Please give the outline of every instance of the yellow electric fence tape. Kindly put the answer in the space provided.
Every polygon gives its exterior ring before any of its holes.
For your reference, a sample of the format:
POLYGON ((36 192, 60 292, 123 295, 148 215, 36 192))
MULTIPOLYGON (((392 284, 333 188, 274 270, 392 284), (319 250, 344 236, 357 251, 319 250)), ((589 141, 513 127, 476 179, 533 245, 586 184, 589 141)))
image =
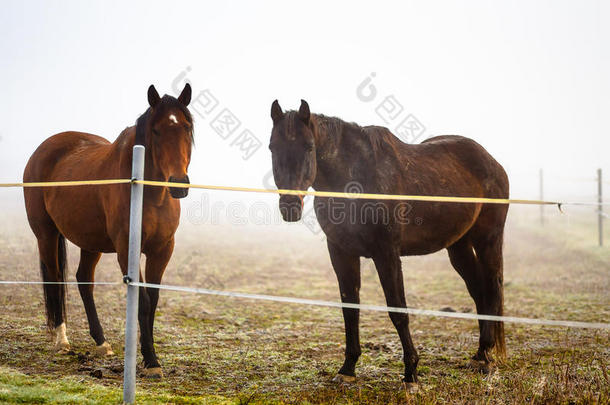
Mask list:
POLYGON ((193 188, 213 190, 239 191, 242 192, 267 193, 293 195, 308 195, 313 196, 358 199, 393 200, 423 201, 442 202, 473 203, 514 204, 560 205, 561 202, 537 200, 509 199, 484 198, 474 197, 429 196, 413 195, 398 195, 382 194, 360 193, 317 191, 292 190, 278 189, 279 190, 270 189, 224 186, 201 185, 180 183, 163 182, 159 181, 142 180, 137 182, 145 185, 156 186, 168 186, 180 188, 193 188))
POLYGON ((356 199, 418 201, 437 202, 466 203, 511 204, 544 205, 556 205, 561 209, 561 205, 607 205, 606 203, 586 202, 567 202, 539 200, 496 198, 440 196, 412 195, 399 195, 383 194, 317 191, 272 189, 192 184, 159 181, 122 179, 109 179, 103 180, 63 181, 41 182, 11 183, 0 183, 0 187, 44 187, 69 186, 102 185, 136 183, 153 186, 215 190, 274 194, 301 195, 356 199))
POLYGON ((110 179, 106 180, 93 180, 71 181, 63 181, 41 182, 12 183, 0 183, 0 187, 45 187, 68 186, 98 185, 118 184, 131 183, 131 179, 110 179))

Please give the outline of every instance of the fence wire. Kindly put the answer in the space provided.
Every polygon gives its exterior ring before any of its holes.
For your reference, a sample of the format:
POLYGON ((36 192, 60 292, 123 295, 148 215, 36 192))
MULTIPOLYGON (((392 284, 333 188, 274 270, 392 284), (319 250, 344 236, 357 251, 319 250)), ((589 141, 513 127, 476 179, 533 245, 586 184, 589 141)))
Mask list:
MULTIPOLYGON (((503 322, 547 326, 577 328, 610 330, 610 323, 544 319, 523 317, 490 315, 411 308, 393 307, 378 305, 347 303, 341 302, 293 297, 219 290, 203 288, 170 285, 141 282, 127 282, 126 284, 144 288, 153 288, 172 291, 253 300, 258 300, 283 303, 324 307, 354 309, 369 311, 404 313, 412 315, 472 320, 499 321, 503 322)), ((0 285, 56 285, 60 284, 67 285, 93 285, 114 286, 124 284, 124 282, 70 282, 16 281, 0 281, 0 285)))

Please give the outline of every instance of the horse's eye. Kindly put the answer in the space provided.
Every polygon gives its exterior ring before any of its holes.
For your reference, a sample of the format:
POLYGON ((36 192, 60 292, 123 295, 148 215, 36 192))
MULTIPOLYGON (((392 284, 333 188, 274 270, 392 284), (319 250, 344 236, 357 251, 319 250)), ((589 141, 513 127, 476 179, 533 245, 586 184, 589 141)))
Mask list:
POLYGON ((312 145, 307 145, 306 147, 306 151, 308 152, 312 152, 314 148, 314 146, 312 145))
POLYGON ((155 129, 152 130, 153 135, 158 136, 159 136, 159 132, 155 129))

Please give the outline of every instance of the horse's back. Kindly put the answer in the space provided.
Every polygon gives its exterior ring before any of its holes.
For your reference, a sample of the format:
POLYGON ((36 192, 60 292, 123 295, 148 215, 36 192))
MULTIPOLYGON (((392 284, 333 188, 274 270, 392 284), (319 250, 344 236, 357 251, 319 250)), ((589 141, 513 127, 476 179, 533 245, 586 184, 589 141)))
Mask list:
MULTIPOLYGON (((421 174, 423 178, 421 184, 427 184, 431 189, 411 190, 426 193, 434 193, 435 184, 429 184, 434 177, 447 178, 458 176, 474 177, 480 182, 487 197, 500 198, 508 198, 508 177, 502 166, 489 154, 485 148, 471 138, 458 135, 442 135, 429 138, 418 144, 412 144, 404 143, 387 128, 380 126, 366 126, 361 128, 367 133, 372 152, 377 155, 376 160, 378 164, 389 163, 388 156, 395 156, 395 170, 398 178, 402 174, 409 178, 421 174), (410 170, 406 171, 403 168, 408 166, 410 170)), ((390 167, 386 167, 382 174, 386 175, 390 167)), ((468 193, 473 190, 464 190, 468 193)), ((411 183, 407 178, 406 183, 411 183)))
MULTIPOLYGON (((96 155, 100 155, 108 149, 111 144, 108 140, 96 135, 80 132, 70 131, 56 134, 46 139, 35 151, 30 158, 25 168, 23 178, 25 182, 32 181, 47 181, 52 180, 55 176, 55 168, 63 162, 66 157, 73 157, 76 155, 86 155, 90 158, 96 155)), ((91 159, 87 159, 89 164, 93 163, 91 159)), ((84 158, 82 163, 86 163, 84 158)))
POLYGON ((370 148, 375 156, 375 163, 380 174, 377 180, 379 186, 388 183, 388 189, 381 188, 378 192, 435 195, 448 195, 497 198, 508 198, 509 188, 508 177, 504 169, 485 148, 471 138, 458 135, 442 135, 429 138, 418 144, 404 143, 387 128, 379 126, 367 126, 362 128, 368 135, 370 148), (391 182, 385 181, 389 173, 393 173, 391 182), (472 187, 464 187, 464 181, 472 187))

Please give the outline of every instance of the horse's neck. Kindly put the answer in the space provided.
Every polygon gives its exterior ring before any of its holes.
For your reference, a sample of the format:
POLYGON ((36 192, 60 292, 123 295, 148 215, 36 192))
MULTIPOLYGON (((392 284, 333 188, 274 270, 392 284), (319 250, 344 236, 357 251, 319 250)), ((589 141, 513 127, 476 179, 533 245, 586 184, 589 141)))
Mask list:
MULTIPOLYGON (((132 166, 133 148, 135 144, 136 132, 135 127, 131 127, 125 129, 114 142, 114 147, 116 151, 116 156, 120 156, 118 160, 121 166, 120 170, 124 176, 131 178, 132 170, 132 166)), ((147 180, 166 180, 161 172, 155 167, 152 155, 152 148, 145 145, 145 151, 144 178, 147 180)), ((166 197, 167 189, 164 187, 145 187, 145 197, 147 201, 153 201, 155 205, 159 205, 166 197)), ((112 154, 111 159, 117 159, 112 154)))
POLYGON ((107 157, 107 162, 110 167, 117 167, 118 163, 118 175, 123 178, 130 178, 132 171, 132 159, 135 134, 135 126, 125 128, 113 142, 111 151, 107 157))
MULTIPOLYGON (((146 180, 162 181, 166 181, 168 180, 163 173, 154 163, 152 146, 145 146, 146 150, 145 155, 145 171, 144 176, 146 180)), ((168 187, 147 187, 144 192, 144 197, 155 206, 159 206, 165 203, 169 198, 168 187)))
POLYGON ((359 168, 369 163, 370 155, 366 153, 365 147, 366 143, 362 138, 363 134, 362 129, 352 124, 347 123, 335 118, 314 115, 313 119, 316 148, 317 171, 313 186, 315 190, 326 191, 342 191, 347 184, 354 181, 361 181, 358 175, 359 168))

